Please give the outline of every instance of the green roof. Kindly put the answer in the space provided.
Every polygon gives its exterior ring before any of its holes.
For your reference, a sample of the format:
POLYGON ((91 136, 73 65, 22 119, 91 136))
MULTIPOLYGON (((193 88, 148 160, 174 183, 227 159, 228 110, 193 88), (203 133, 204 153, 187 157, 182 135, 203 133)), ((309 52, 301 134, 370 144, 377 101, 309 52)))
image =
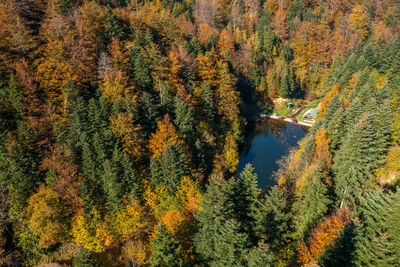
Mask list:
POLYGON ((317 116, 317 111, 316 113, 315 109, 312 108, 310 109, 305 113, 304 113, 303 117, 309 114, 315 119, 317 116))
POLYGON ((292 105, 294 104, 290 102, 286 104, 289 105, 287 106, 292 105))

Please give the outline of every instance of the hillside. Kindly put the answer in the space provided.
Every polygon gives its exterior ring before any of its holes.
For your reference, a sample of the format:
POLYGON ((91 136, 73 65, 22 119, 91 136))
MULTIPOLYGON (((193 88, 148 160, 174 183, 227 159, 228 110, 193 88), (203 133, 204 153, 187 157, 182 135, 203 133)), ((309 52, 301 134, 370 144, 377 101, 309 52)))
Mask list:
POLYGON ((0 266, 28 266, 50 262, 74 266, 395 266, 400 256, 400 3, 396 0, 220 0, 147 1, 137 0, 2 0, 0 7, 0 266), (276 186, 263 190, 257 187, 257 175, 250 164, 238 174, 239 147, 243 144, 246 124, 261 113, 268 114, 277 109, 277 99, 285 99, 305 106, 320 103, 316 120, 306 137, 280 163, 276 186))

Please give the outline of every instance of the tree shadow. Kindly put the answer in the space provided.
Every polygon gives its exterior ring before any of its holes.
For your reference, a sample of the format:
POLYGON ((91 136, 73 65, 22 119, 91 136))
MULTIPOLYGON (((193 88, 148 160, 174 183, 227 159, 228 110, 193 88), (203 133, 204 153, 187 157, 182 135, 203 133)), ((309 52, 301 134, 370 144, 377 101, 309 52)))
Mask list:
POLYGON ((347 266, 353 266, 353 264, 351 263, 355 249, 355 241, 356 231, 357 225, 353 222, 349 223, 342 231, 340 235, 338 240, 334 244, 334 250, 330 251, 326 251, 324 255, 319 259, 320 266, 328 267, 347 266))

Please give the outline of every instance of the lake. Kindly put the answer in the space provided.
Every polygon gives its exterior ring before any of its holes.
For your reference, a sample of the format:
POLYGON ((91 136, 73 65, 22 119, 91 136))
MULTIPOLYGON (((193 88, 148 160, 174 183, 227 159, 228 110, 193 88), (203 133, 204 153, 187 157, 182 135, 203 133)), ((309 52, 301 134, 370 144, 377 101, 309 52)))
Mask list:
POLYGON ((273 172, 278 171, 278 165, 277 161, 287 154, 292 148, 296 147, 299 140, 301 140, 306 134, 309 128, 296 124, 286 122, 282 120, 269 119, 256 123, 249 123, 249 124, 246 130, 245 144, 240 148, 240 159, 238 168, 239 174, 247 163, 251 163, 258 175, 259 188, 265 188, 276 184, 277 183, 272 176, 273 172))

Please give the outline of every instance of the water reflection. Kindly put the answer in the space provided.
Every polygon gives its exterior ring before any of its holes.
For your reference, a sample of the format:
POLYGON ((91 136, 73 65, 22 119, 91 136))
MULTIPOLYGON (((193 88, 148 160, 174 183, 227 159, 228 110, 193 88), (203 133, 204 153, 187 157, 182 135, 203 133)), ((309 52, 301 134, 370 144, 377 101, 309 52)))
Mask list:
POLYGON ((271 176, 274 171, 277 171, 278 167, 277 161, 284 155, 288 153, 290 149, 296 146, 298 141, 304 137, 307 131, 307 128, 299 125, 298 124, 288 123, 282 120, 275 120, 271 119, 255 124, 249 124, 246 133, 245 144, 241 147, 239 167, 238 166, 239 173, 247 163, 251 163, 258 175, 259 179, 259 185, 262 189, 277 183, 271 176))

